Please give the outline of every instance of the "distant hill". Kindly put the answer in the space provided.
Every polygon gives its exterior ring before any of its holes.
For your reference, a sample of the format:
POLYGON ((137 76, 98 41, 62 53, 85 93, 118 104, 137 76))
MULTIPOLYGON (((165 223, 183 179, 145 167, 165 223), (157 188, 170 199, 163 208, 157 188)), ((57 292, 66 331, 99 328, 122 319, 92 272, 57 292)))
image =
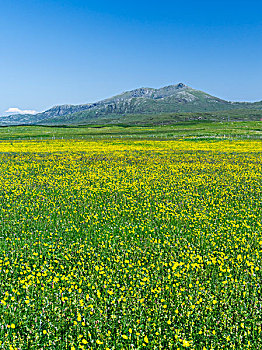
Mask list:
POLYGON ((125 92, 119 95, 94 103, 78 105, 66 105, 56 106, 44 112, 33 115, 16 115, 0 117, 0 125, 23 125, 27 124, 46 125, 60 125, 100 123, 108 123, 116 121, 119 122, 123 121, 128 122, 128 118, 132 116, 141 116, 142 120, 144 116, 152 116, 170 113, 176 114, 179 113, 202 113, 239 110, 262 110, 262 101, 253 103, 245 102, 231 102, 210 95, 206 93, 192 88, 181 83, 168 86, 159 89, 149 88, 141 88, 125 92))

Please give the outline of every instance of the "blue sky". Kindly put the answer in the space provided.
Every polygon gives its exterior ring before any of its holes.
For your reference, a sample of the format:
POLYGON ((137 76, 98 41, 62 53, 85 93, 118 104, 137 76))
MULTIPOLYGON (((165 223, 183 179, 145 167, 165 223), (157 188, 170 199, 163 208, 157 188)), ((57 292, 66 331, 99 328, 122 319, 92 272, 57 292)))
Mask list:
POLYGON ((1 0, 0 5, 0 115, 10 108, 41 111, 57 104, 71 104, 86 103, 109 97, 123 91, 141 87, 159 87, 180 82, 229 100, 244 100, 249 101, 262 100, 262 1, 243 1, 189 1, 125 1, 43 0, 1 0))

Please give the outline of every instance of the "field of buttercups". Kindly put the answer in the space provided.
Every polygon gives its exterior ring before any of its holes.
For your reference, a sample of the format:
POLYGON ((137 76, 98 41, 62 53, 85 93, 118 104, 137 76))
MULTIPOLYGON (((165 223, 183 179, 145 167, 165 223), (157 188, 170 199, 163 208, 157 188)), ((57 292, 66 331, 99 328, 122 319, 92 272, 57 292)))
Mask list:
POLYGON ((261 268, 262 246, 262 143, 258 141, 220 141, 216 142, 164 141, 51 141, 0 142, 0 221, 0 349, 51 349, 55 350, 102 349, 108 350, 131 349, 262 349, 262 313, 261 268))

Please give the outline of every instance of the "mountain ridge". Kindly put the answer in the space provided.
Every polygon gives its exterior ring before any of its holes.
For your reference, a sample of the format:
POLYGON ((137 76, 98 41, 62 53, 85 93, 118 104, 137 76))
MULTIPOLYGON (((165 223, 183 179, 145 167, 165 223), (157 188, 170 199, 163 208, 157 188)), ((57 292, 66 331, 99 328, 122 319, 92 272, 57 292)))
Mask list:
POLYGON ((262 109, 262 101, 254 102, 234 102, 221 99, 199 90, 194 89, 182 83, 165 86, 157 89, 148 87, 143 87, 121 93, 112 97, 105 99, 96 102, 76 105, 65 104, 52 107, 43 112, 32 115, 21 114, 0 117, 0 124, 3 125, 36 125, 71 124, 81 123, 83 124, 105 118, 112 118, 131 115, 152 115, 166 113, 194 113, 218 111, 238 109, 262 109))

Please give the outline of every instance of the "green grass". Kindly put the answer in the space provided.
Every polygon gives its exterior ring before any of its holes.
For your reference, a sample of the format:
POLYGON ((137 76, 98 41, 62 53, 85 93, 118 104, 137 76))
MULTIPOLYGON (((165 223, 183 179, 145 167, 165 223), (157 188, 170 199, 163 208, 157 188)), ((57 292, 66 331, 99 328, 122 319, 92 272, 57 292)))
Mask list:
POLYGON ((23 140, 38 139, 38 140, 45 139, 88 139, 86 140, 99 139, 124 138, 131 139, 175 139, 179 138, 194 139, 203 139, 240 138, 247 138, 260 139, 262 136, 262 122, 258 121, 246 122, 211 122, 197 121, 199 122, 190 121, 188 122, 181 122, 171 125, 145 126, 111 125, 113 126, 104 125, 82 126, 51 127, 43 126, 22 126, 0 127, 0 140, 15 140, 19 139, 23 140))
MULTIPOLYGON (((257 151, 257 141, 218 142, 216 151, 199 151, 197 145, 210 146, 208 141, 154 142, 125 140, 124 142, 65 142, 72 149, 63 151, 64 141, 45 142, 44 152, 34 150, 41 142, 16 142, 16 152, 10 152, 12 141, 5 143, 5 152, 0 153, 0 220, 1 224, 0 245, 0 349, 7 350, 107 350, 222 349, 239 349, 256 350, 262 348, 261 280, 262 238, 261 222, 262 174, 262 153, 257 151), (20 144, 25 144, 31 152, 17 152, 20 144), (53 142, 60 146, 59 151, 51 152, 53 142), (161 150, 162 143, 170 147, 161 150), (100 143, 100 151, 95 147, 100 143), (79 143, 83 147, 79 152, 79 143)), ((130 128, 114 128, 123 132, 130 128)), ((98 134, 102 129, 91 129, 98 134)))

